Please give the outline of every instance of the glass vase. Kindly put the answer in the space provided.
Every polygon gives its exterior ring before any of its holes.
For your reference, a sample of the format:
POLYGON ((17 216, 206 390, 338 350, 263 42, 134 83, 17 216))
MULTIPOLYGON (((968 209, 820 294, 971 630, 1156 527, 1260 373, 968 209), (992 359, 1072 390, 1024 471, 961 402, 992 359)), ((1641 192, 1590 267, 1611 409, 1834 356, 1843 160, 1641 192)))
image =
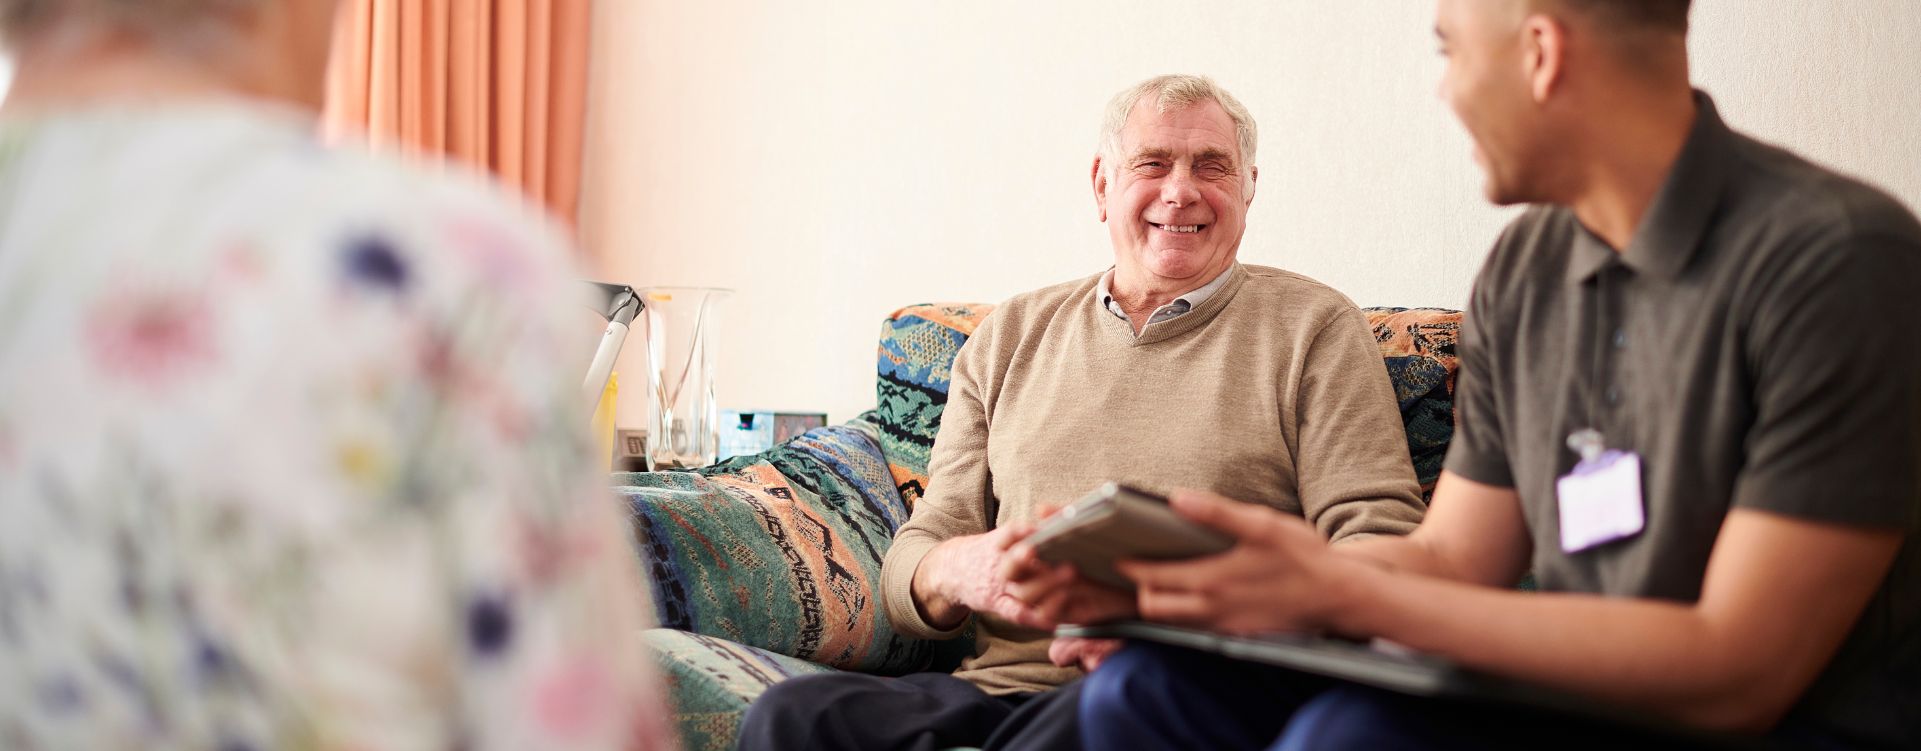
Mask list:
POLYGON ((714 463, 719 455, 719 410, 715 395, 717 308, 731 290, 693 287, 650 287, 639 290, 645 306, 639 317, 645 337, 649 406, 647 459, 650 470, 688 469, 714 463))

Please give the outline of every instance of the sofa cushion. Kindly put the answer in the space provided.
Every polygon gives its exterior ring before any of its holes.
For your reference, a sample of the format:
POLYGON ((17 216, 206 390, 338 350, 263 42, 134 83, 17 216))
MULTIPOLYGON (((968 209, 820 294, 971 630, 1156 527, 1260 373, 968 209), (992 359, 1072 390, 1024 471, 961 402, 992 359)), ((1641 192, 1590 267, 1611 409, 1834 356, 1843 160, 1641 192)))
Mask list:
POLYGON ((690 472, 627 473, 614 475, 614 488, 630 502, 640 555, 649 570, 659 626, 717 637, 830 666, 875 673, 904 673, 926 666, 931 653, 929 643, 902 636, 893 629, 877 592, 884 551, 909 511, 896 494, 886 462, 868 434, 849 426, 816 429, 779 447, 690 472))
POLYGON ((1402 413, 1411 457, 1425 497, 1430 497, 1441 470, 1454 424, 1453 390, 1458 363, 1456 349, 1461 319, 1461 312, 1434 308, 1372 308, 1364 309, 1383 355, 1402 413))
POLYGON ((685 751, 729 751, 736 746, 738 725, 747 706, 771 685, 797 675, 833 672, 825 666, 709 636, 668 629, 650 629, 641 635, 659 663, 669 687, 682 746, 685 751))
POLYGON ((927 465, 947 397, 953 361, 960 347, 995 305, 975 303, 939 303, 903 307, 886 318, 881 329, 878 362, 877 407, 855 419, 855 423, 871 427, 884 453, 901 497, 910 507, 921 496, 927 481, 927 465))
MULTIPOLYGON (((925 489, 927 464, 945 402, 954 357, 982 319, 996 306, 982 303, 943 303, 909 306, 897 310, 884 321, 880 337, 876 407, 852 422, 874 433, 885 454, 902 500, 911 507, 925 489)), ((1457 311, 1434 308, 1365 308, 1396 390, 1408 435, 1410 453, 1425 494, 1430 493, 1437 480, 1453 425, 1452 393, 1457 362, 1455 350, 1462 315, 1457 311)))

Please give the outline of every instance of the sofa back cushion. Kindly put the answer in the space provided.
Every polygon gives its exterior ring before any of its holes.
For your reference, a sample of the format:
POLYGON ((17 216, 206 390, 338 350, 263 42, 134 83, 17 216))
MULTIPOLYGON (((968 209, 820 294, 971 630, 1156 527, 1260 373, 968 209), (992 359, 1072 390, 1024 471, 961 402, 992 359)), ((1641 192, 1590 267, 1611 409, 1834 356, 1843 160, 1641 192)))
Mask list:
POLYGON ((1435 308, 1369 308, 1364 310, 1386 363, 1403 418, 1410 454, 1425 497, 1430 496, 1440 472, 1454 424, 1453 392, 1458 364, 1456 349, 1461 323, 1461 312, 1435 308))
MULTIPOLYGON (((878 407, 855 420, 875 435, 885 455, 903 501, 911 507, 927 484, 927 464, 946 399, 954 356, 982 319, 995 308, 992 304, 942 303, 910 306, 897 310, 882 323, 877 373, 878 407)), ((1455 351, 1462 314, 1457 311, 1434 308, 1364 308, 1396 391, 1412 459, 1425 494, 1430 494, 1439 474, 1453 427, 1453 385, 1457 362, 1455 351)))
POLYGON ((927 481, 927 465, 947 397, 954 358, 968 337, 995 306, 982 303, 939 303, 908 306, 895 311, 883 321, 878 350, 877 407, 854 420, 872 432, 885 454, 901 499, 910 506, 921 496, 927 481))

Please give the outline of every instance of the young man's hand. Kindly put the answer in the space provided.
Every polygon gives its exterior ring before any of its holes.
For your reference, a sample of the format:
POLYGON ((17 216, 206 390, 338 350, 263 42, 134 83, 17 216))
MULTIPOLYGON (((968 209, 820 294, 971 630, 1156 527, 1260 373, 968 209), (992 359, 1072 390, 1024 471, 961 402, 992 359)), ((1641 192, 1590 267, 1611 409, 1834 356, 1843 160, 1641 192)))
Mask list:
POLYGON ((1043 562, 1030 545, 1017 544, 1003 556, 999 574, 1009 595, 1022 606, 1023 612, 1049 628, 1063 623, 1092 624, 1135 617, 1137 612, 1134 594, 1085 579, 1071 564, 1043 562))

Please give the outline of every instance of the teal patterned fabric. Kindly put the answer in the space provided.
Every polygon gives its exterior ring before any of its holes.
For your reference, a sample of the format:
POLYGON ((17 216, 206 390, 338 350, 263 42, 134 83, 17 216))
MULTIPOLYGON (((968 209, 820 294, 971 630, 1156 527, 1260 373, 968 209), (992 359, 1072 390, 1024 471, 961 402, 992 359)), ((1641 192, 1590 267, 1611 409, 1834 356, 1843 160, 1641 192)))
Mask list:
POLYGON ((671 696, 683 748, 687 751, 728 751, 735 747, 739 722, 748 704, 775 683, 797 675, 834 672, 826 666, 709 636, 670 629, 650 629, 642 637, 659 662, 671 696))
POLYGON ((894 631, 877 594, 882 560, 893 533, 909 514, 894 489, 887 466, 870 436, 852 427, 819 428, 774 449, 693 471, 619 474, 614 477, 615 490, 628 498, 640 551, 650 571, 659 626, 707 635, 838 668, 896 674, 923 668, 929 659, 930 645, 894 631))
POLYGON ((888 460, 901 498, 910 506, 923 494, 927 479, 927 465, 947 397, 953 361, 963 343, 995 306, 986 304, 942 303, 910 306, 896 311, 883 322, 878 355, 877 406, 854 421, 871 428, 888 460))

